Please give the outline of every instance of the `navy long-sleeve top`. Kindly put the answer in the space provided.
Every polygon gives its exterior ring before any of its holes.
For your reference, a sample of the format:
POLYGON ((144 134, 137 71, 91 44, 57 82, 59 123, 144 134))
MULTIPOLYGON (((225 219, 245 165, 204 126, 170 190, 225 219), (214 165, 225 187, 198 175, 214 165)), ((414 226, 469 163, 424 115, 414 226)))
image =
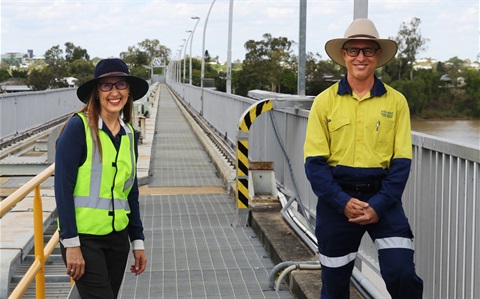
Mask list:
MULTIPOLYGON (((57 140, 56 148, 54 185, 57 208, 60 226, 60 237, 65 247, 80 246, 76 224, 74 197, 73 194, 77 178, 78 168, 85 162, 87 153, 86 144, 85 130, 83 122, 79 115, 74 115, 67 123, 63 131, 57 140)), ((133 244, 133 249, 144 249, 143 240, 144 240, 143 225, 140 217, 139 196, 137 177, 135 176, 134 184, 128 196, 128 201, 131 211, 128 215, 129 219, 128 230, 130 239, 133 244)), ((122 125, 119 132, 115 138, 104 122, 100 119, 98 127, 109 135, 117 150, 119 149, 121 136, 126 134, 125 130, 122 125)), ((135 133, 134 142, 135 158, 138 159, 138 137, 135 133)))

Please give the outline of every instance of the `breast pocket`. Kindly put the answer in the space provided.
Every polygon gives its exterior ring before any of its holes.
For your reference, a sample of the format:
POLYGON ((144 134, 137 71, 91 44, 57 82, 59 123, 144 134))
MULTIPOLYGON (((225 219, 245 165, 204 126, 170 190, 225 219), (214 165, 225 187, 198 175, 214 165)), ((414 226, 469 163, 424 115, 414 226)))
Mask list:
POLYGON ((349 142, 353 136, 351 122, 349 118, 341 118, 339 119, 333 119, 329 120, 328 125, 330 136, 330 147, 332 155, 338 153, 346 151, 346 144, 349 144, 349 142))
POLYGON ((382 120, 377 122, 371 126, 366 130, 368 130, 367 134, 371 135, 371 140, 375 141, 370 144, 373 146, 373 151, 382 156, 386 156, 390 157, 392 155, 394 146, 394 138, 395 134, 394 123, 388 120, 382 120))

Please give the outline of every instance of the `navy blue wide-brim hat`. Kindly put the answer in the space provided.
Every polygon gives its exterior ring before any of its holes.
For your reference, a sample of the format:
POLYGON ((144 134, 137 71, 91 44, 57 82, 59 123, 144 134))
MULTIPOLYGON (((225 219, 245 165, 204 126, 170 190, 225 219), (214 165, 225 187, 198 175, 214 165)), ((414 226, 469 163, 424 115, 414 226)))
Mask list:
POLYGON ((131 76, 127 65, 121 59, 115 58, 110 58, 99 61, 94 70, 94 78, 79 86, 77 90, 77 96, 84 104, 88 101, 91 95, 93 88, 95 88, 98 82, 101 78, 112 77, 125 77, 129 83, 130 89, 130 93, 132 96, 134 101, 140 99, 148 92, 149 84, 143 79, 135 76, 131 76))

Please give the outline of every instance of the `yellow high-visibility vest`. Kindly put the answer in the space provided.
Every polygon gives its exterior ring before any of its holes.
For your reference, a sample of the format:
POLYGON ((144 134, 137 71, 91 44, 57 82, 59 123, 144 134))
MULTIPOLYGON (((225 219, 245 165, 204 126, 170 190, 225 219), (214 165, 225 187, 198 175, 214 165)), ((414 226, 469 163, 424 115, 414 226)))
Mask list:
MULTIPOLYGON (((87 155, 84 164, 79 168, 74 193, 75 210, 77 229, 79 234, 105 235, 115 231, 120 231, 126 228, 129 222, 128 215, 130 211, 128 200, 128 195, 133 185, 136 173, 136 162, 134 148, 134 132, 130 124, 121 123, 127 134, 122 136, 118 152, 107 133, 99 129, 99 136, 102 147, 102 158, 100 162, 98 149, 94 145, 87 119, 83 113, 78 114, 82 119, 85 127, 87 155)), ((99 128, 102 124, 102 120, 99 120, 99 128)))

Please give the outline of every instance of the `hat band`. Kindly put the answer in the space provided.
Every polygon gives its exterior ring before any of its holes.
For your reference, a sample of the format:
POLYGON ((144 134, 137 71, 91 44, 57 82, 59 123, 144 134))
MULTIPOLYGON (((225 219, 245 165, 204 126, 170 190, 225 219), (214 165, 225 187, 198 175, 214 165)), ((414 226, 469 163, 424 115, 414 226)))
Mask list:
POLYGON ((346 38, 356 38, 363 37, 373 39, 371 38, 376 39, 378 38, 375 36, 363 34, 360 34, 356 35, 352 35, 346 38))
POLYGON ((105 77, 115 75, 124 75, 128 76, 128 74, 123 72, 108 72, 110 73, 103 74, 99 76, 98 77, 98 78, 103 77, 105 77))

